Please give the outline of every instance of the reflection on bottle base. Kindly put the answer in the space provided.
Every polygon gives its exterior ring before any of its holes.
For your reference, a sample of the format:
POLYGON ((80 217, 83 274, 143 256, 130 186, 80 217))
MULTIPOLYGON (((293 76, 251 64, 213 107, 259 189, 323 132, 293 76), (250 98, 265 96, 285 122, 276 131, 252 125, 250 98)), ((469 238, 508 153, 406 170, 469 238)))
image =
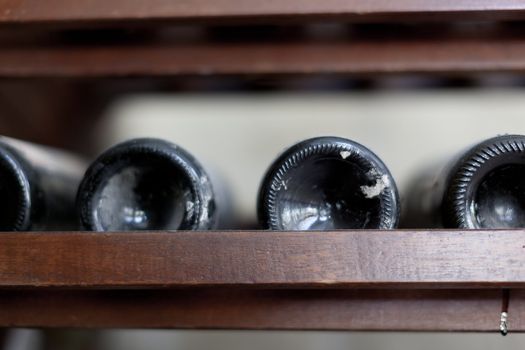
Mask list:
POLYGON ((517 135, 505 135, 488 139, 476 145, 450 162, 440 171, 427 171, 416 178, 407 194, 406 211, 403 216, 403 227, 418 228, 439 227, 469 229, 492 229, 521 228, 525 227, 525 136, 517 135))
POLYGON ((110 148, 97 159, 88 170, 80 186, 77 198, 77 204, 82 224, 87 230, 102 231, 165 230, 207 230, 215 227, 217 219, 214 192, 209 178, 199 163, 187 152, 181 148, 166 141, 155 139, 134 139, 110 148))
POLYGON ((334 137, 322 137, 307 140, 293 146, 274 162, 268 171, 262 183, 259 196, 259 218, 264 227, 277 230, 328 230, 341 229, 392 228, 397 225, 398 215, 398 196, 394 181, 387 168, 377 156, 363 146, 352 141, 334 137))
POLYGON ((450 172, 443 199, 443 219, 446 227, 474 229, 487 228, 492 229, 525 227, 525 136, 515 135, 505 135, 489 139, 473 147, 460 158, 450 172))

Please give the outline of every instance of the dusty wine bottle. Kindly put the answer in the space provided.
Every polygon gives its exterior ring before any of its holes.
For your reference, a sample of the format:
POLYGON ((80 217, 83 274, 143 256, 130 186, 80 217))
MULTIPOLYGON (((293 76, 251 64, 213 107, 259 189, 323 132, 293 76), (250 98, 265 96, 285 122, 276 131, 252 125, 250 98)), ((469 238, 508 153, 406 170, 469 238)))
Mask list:
POLYGON ((196 159, 181 147, 161 139, 143 138, 130 140, 112 147, 100 155, 88 169, 80 185, 77 197, 77 209, 82 227, 88 230, 101 231, 159 230, 205 230, 215 228, 218 220, 216 201, 210 178, 196 159))
POLYGON ((485 228, 512 228, 525 227, 525 136, 519 135, 505 135, 492 138, 479 143, 444 166, 443 170, 430 172, 421 176, 414 182, 406 203, 407 212, 403 215, 406 226, 415 227, 431 227, 442 226, 448 228, 476 229, 485 228))
POLYGON ((306 140, 294 145, 283 153, 270 167, 263 179, 260 188, 258 200, 258 215, 260 223, 264 228, 275 230, 321 230, 344 229, 391 229, 397 227, 399 212, 399 201, 397 189, 393 178, 386 166, 372 151, 360 144, 347 139, 336 137, 319 137, 306 140))
POLYGON ((0 206, 0 231, 52 230, 73 229, 78 228, 74 207, 76 191, 85 169, 85 164, 80 158, 68 153, 59 150, 6 137, 0 137, 0 195, 2 199, 0 206))

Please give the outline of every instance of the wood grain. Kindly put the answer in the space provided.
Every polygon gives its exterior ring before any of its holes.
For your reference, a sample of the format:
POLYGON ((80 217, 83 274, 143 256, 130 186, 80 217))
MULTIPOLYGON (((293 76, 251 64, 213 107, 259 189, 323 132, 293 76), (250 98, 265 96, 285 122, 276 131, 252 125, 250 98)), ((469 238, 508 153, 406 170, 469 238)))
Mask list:
POLYGON ((321 232, 272 232, 268 231, 224 232, 61 233, 0 233, 0 288, 24 287, 117 288, 143 287, 152 288, 210 286, 238 286, 290 288, 392 288, 477 288, 525 287, 525 230, 508 231, 351 231, 321 232))
MULTIPOLYGON (((24 290, 0 291, 0 325, 12 327, 65 327, 174 328, 223 329, 275 329, 409 331, 469 331, 498 332, 501 301, 501 291, 495 290, 261 290, 225 289, 184 289, 186 290, 98 291, 32 291, 24 290)), ((509 311, 510 333, 525 331, 525 296, 523 291, 512 291, 511 307, 509 311)))
POLYGON ((504 38, 484 39, 480 38, 471 40, 455 40, 451 39, 419 41, 409 40, 338 42, 332 43, 328 42, 240 43, 196 43, 172 45, 154 44, 70 46, 42 46, 4 47, 0 56, 0 77, 22 78, 35 77, 87 77, 91 78, 110 77, 162 77, 192 75, 205 76, 225 74, 236 75, 333 73, 355 75, 390 74, 395 73, 458 74, 488 72, 504 72, 525 73, 525 38, 504 38))
POLYGON ((264 19, 337 18, 356 21, 399 20, 409 21, 435 19, 459 19, 464 20, 483 19, 523 19, 525 4, 518 0, 407 0, 399 1, 377 0, 368 1, 354 0, 303 0, 299 1, 217 0, 211 2, 207 0, 190 0, 182 1, 160 0, 143 1, 137 0, 117 0, 111 1, 97 0, 79 1, 57 0, 0 0, 0 23, 68 22, 73 23, 124 21, 140 21, 163 20, 177 21, 204 20, 208 22, 215 19, 229 20, 234 19, 264 19))

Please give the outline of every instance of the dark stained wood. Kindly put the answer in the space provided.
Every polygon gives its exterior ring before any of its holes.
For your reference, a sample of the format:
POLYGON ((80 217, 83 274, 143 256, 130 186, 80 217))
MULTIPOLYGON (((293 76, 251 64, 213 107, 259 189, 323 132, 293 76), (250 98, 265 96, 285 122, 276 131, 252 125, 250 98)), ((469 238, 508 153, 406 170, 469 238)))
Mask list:
POLYGON ((145 21, 158 20, 183 21, 199 20, 203 21, 241 19, 286 19, 315 18, 319 19, 334 18, 356 21, 401 20, 455 19, 470 20, 484 18, 493 19, 518 19, 524 17, 525 4, 518 0, 404 0, 400 1, 378 0, 367 1, 355 0, 332 0, 270 1, 248 0, 189 0, 183 1, 161 0, 117 0, 111 1, 99 0, 79 1, 57 0, 0 0, 0 23, 68 22, 73 23, 124 21, 145 21))
POLYGON ((177 45, 147 44, 123 45, 35 47, 4 47, 0 56, 0 77, 112 77, 153 76, 162 77, 186 75, 249 74, 293 74, 336 73, 362 75, 398 73, 435 73, 525 72, 525 38, 508 38, 486 39, 479 38, 471 40, 444 40, 412 41, 394 40, 387 42, 380 41, 330 42, 238 43, 181 44, 177 45))
POLYGON ((149 288, 211 286, 237 286, 295 288, 310 287, 315 288, 395 288, 478 288, 525 287, 525 230, 510 231, 351 231, 321 232, 272 232, 268 231, 222 232, 62 233, 0 233, 0 287, 36 287, 115 288, 145 287, 149 288))
POLYGON ((52 146, 66 148, 77 151, 85 151, 89 141, 90 132, 98 119, 102 115, 101 111, 105 104, 91 83, 83 81, 51 80, 44 79, 30 80, 3 79, 0 83, 0 134, 52 146))
MULTIPOLYGON (((499 332, 499 321, 502 291, 496 290, 279 290, 186 289, 182 290, 102 291, 0 291, 0 325, 14 327, 79 327, 160 328, 281 329, 434 331, 470 331, 499 332)), ((525 293, 517 290, 512 292, 512 299, 509 317, 510 333, 525 331, 525 293)))
POLYGON ((0 348, 1 350, 5 349, 6 344, 7 340, 8 330, 7 328, 0 328, 0 348))

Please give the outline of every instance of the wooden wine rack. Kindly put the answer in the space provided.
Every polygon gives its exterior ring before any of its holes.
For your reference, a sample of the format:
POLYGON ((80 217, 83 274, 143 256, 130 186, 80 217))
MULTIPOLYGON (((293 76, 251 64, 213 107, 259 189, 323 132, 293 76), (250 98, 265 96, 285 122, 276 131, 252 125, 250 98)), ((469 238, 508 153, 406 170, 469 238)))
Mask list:
MULTIPOLYGON (((383 330, 426 331, 498 331, 503 289, 510 289, 510 331, 525 332, 525 230, 502 231, 393 231, 275 232, 260 231, 104 233, 62 232, 0 233, 0 327, 99 327, 383 330)), ((0 0, 0 92, 15 91, 8 99, 0 97, 1 107, 22 114, 12 120, 0 119, 1 133, 51 144, 75 147, 89 124, 87 105, 94 107, 94 91, 105 85, 104 98, 137 86, 122 88, 120 79, 139 78, 154 81, 195 77, 327 74, 371 77, 408 73, 470 76, 493 72, 510 72, 517 75, 525 73, 525 31, 514 25, 525 18, 525 4, 519 1, 423 1, 361 1, 357 0, 251 1, 228 0, 150 1, 43 1, 0 0), (394 22, 425 29, 422 36, 410 31, 392 32, 383 40, 360 32, 351 40, 340 38, 327 40, 299 35, 287 39, 223 41, 219 40, 167 38, 151 40, 99 42, 90 39, 82 44, 56 38, 57 32, 85 29, 95 31, 101 28, 147 30, 168 25, 223 25, 270 24, 277 26, 310 24, 319 20, 376 26, 394 22), (495 23, 474 32, 442 31, 440 26, 460 22, 495 23), (41 119, 31 119, 8 103, 28 101, 30 112, 39 111, 41 119), (19 88, 19 82, 33 82, 33 89, 19 88), (40 134, 42 124, 49 133, 40 134), (87 113, 70 113, 73 108, 87 113)))

